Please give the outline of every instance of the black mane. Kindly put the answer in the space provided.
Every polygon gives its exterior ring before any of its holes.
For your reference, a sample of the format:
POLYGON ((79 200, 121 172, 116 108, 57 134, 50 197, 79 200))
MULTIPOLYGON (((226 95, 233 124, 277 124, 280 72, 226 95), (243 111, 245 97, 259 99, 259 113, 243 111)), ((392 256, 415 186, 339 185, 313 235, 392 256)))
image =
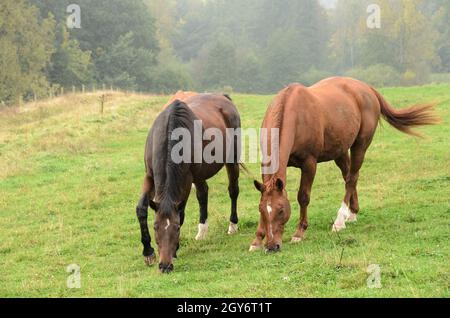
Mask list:
POLYGON ((163 213, 169 213, 173 211, 173 207, 178 203, 181 197, 183 186, 185 186, 183 181, 186 175, 189 171, 189 163, 185 163, 183 162, 178 164, 172 161, 171 154, 173 148, 180 140, 171 140, 171 137, 174 130, 180 128, 184 128, 191 132, 191 136, 193 136, 195 115, 186 104, 176 99, 167 109, 168 113, 167 128, 167 150, 165 158, 153 158, 157 160, 165 160, 165 179, 162 199, 160 203, 160 211, 163 213))

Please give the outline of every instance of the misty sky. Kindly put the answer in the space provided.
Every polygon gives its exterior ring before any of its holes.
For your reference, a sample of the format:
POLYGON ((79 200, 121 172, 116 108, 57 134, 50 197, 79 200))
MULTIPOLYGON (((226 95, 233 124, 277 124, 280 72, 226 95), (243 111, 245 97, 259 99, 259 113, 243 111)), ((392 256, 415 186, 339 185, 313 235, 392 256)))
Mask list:
POLYGON ((333 8, 335 7, 338 0, 320 0, 320 2, 325 8, 330 9, 328 8, 333 8))

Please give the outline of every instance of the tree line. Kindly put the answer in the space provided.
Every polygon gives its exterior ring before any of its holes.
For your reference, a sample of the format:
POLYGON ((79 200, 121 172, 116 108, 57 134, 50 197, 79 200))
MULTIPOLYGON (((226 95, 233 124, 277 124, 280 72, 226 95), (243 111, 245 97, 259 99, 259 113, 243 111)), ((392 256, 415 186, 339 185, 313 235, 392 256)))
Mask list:
POLYGON ((93 85, 159 93, 170 93, 179 89, 205 90, 231 90, 249 93, 273 93, 292 81, 308 85, 331 75, 346 75, 359 78, 377 86, 414 85, 429 82, 433 73, 450 73, 450 2, 445 0, 339 0, 335 8, 326 10, 318 0, 87 0, 3 0, 0 4, 0 102, 8 104, 16 102, 18 98, 28 99, 35 95, 44 96, 58 89, 93 85), (80 7, 80 28, 68 28, 68 6, 74 2, 80 7), (374 2, 380 10, 380 27, 368 28, 368 6, 374 2))

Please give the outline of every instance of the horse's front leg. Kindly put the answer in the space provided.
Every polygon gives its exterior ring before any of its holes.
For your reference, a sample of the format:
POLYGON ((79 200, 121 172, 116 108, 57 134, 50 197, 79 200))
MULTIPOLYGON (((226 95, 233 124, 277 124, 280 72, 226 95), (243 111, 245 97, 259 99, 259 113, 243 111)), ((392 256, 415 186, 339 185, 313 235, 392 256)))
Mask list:
POLYGON ((298 224, 297 229, 292 239, 291 243, 297 243, 302 241, 305 237, 305 233, 308 227, 308 219, 307 212, 308 206, 310 202, 310 198, 312 186, 316 174, 317 164, 317 160, 314 158, 310 158, 304 162, 301 168, 302 172, 300 187, 297 198, 300 206, 300 219, 298 224))
POLYGON ((199 203, 200 211, 200 222, 198 226, 198 233, 195 238, 197 240, 201 240, 205 239, 208 231, 208 225, 207 221, 208 217, 208 186, 206 181, 203 181, 195 183, 196 189, 196 195, 199 203))
POLYGON ((156 259, 154 250, 151 245, 151 238, 150 233, 148 227, 148 213, 149 199, 152 198, 154 189, 153 180, 149 176, 145 176, 144 183, 141 197, 137 206, 136 211, 137 217, 139 221, 141 233, 141 241, 143 245, 143 251, 144 261, 146 265, 153 265, 156 259))
POLYGON ((250 252, 252 252, 260 250, 263 248, 263 241, 265 237, 265 227, 262 225, 264 224, 263 222, 262 215, 260 215, 260 219, 258 227, 256 234, 256 237, 252 243, 249 249, 250 252))
MULTIPOLYGON (((179 205, 178 209, 178 213, 180 217, 180 227, 183 226, 185 218, 185 209, 187 204, 187 200, 185 200, 179 205)), ((179 249, 180 246, 179 243, 176 249, 175 253, 173 257, 175 260, 177 257, 177 253, 179 249)))
POLYGON ((238 222, 237 205, 237 201, 239 194, 239 175, 240 173, 238 164, 232 164, 226 166, 227 171, 229 180, 229 185, 228 189, 231 202, 231 209, 230 222, 228 230, 228 234, 234 234, 238 232, 238 222))

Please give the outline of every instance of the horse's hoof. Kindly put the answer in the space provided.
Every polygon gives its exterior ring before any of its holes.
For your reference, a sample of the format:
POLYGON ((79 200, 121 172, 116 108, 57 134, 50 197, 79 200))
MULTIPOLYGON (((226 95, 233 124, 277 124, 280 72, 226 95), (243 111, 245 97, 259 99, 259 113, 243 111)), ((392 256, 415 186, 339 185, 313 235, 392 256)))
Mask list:
POLYGON ((258 251, 262 249, 262 246, 261 245, 257 246, 259 245, 251 245, 249 249, 249 252, 253 252, 258 251))
POLYGON ((194 239, 198 241, 206 239, 206 237, 208 230, 208 223, 204 223, 206 224, 199 224, 198 227, 198 233, 194 239))
POLYGON ((346 227, 345 223, 339 224, 340 223, 336 223, 334 224, 333 225, 332 232, 335 232, 336 233, 341 231, 345 229, 346 227))
POLYGON ((303 238, 299 237, 292 237, 291 243, 295 244, 299 243, 303 241, 303 238))
POLYGON ((346 222, 352 223, 357 222, 357 214, 356 214, 352 212, 348 218, 347 218, 346 222))
POLYGON ((149 256, 144 256, 144 261, 145 265, 150 266, 151 266, 155 263, 156 259, 156 258, 155 254, 153 254, 149 256))
POLYGON ((238 232, 238 225, 233 223, 230 223, 228 230, 228 234, 230 235, 235 234, 238 232))

